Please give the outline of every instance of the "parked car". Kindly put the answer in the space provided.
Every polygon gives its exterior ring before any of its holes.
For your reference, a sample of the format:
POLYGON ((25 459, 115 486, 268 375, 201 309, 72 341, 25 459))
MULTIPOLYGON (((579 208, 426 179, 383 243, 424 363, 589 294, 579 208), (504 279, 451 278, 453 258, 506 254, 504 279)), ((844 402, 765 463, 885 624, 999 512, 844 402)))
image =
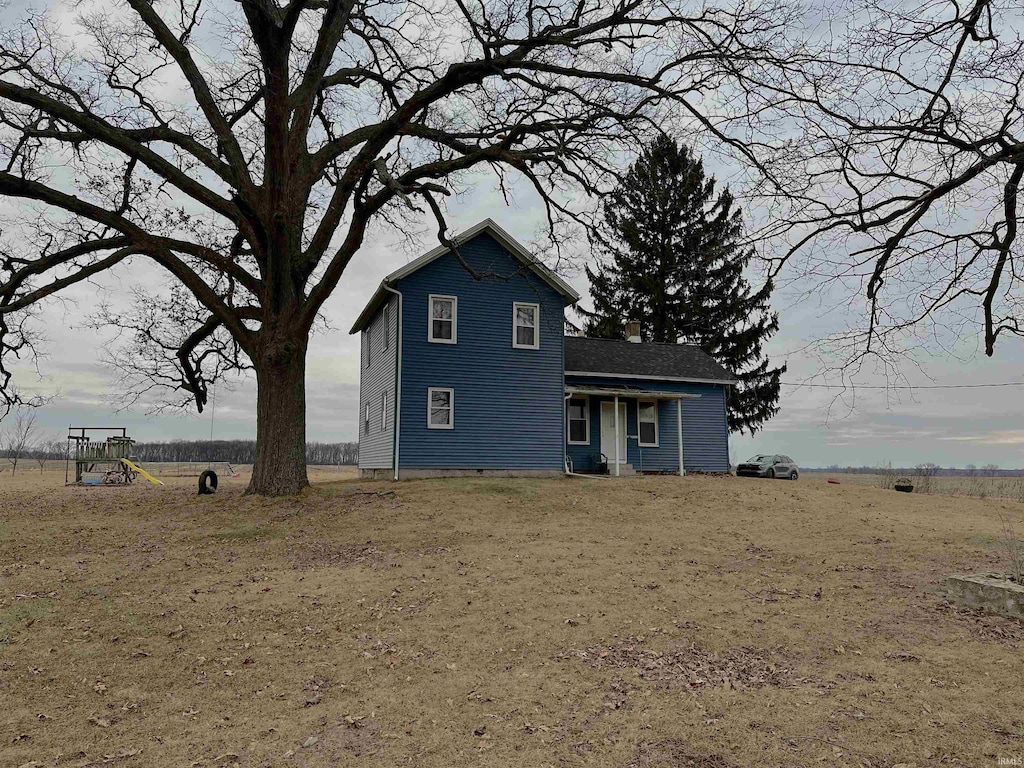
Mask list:
POLYGON ((783 455, 758 454, 737 466, 736 476, 762 477, 771 479, 778 478, 797 480, 799 475, 798 467, 791 457, 783 455))

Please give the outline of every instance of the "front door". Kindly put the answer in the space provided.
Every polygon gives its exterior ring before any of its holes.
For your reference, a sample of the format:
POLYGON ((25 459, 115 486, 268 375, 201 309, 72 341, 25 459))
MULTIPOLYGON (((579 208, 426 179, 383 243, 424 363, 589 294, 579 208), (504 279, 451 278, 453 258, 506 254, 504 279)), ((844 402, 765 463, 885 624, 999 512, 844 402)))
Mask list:
MULTIPOLYGON (((601 451, 606 457, 609 465, 614 465, 615 459, 615 431, 614 402, 604 400, 601 404, 601 451)), ((619 402, 619 464, 627 464, 626 417, 626 406, 625 402, 619 402)))

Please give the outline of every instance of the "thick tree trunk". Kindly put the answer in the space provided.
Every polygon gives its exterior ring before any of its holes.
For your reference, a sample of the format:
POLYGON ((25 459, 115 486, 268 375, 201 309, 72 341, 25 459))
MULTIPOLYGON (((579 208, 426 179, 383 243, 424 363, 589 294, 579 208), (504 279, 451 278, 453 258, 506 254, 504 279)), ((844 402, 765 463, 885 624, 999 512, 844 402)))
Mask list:
POLYGON ((306 432, 305 383, 306 344, 304 339, 285 341, 268 347, 254 362, 258 386, 257 409, 257 436, 256 459, 247 493, 270 496, 295 495, 308 486, 305 455, 306 432))

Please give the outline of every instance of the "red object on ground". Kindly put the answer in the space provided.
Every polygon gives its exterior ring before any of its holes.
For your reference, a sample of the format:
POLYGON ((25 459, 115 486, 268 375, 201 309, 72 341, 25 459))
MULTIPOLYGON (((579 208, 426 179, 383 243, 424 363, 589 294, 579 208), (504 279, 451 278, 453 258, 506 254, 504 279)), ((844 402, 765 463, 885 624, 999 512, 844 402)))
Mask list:
POLYGON ((841 484, 840 481, 830 478, 828 480, 827 478, 827 483, 832 484, 841 484))

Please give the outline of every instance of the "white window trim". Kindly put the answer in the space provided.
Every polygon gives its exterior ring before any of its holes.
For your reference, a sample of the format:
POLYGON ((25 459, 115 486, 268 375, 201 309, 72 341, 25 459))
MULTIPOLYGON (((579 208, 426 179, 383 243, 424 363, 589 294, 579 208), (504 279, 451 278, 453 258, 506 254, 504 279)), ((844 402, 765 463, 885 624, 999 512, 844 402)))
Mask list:
POLYGON ((364 434, 367 435, 370 433, 370 407, 369 403, 364 403, 364 417, 363 422, 364 430, 364 434))
POLYGON ((447 344, 457 344, 458 312, 458 300, 456 296, 430 294, 428 297, 428 342, 432 343, 447 344), (433 323, 432 308, 435 300, 442 300, 451 301, 452 305, 452 339, 433 338, 433 323))
POLYGON ((566 414, 566 432, 567 444, 572 445, 590 445, 590 395, 574 395, 567 399, 566 414), (586 439, 583 441, 573 441, 570 437, 571 432, 570 430, 569 403, 576 399, 580 399, 584 400, 584 418, 586 429, 586 439))
POLYGON ((382 321, 383 329, 382 350, 385 350, 389 349, 389 334, 390 318, 389 305, 385 303, 382 309, 382 321))
POLYGON ((644 399, 637 399, 637 433, 638 445, 641 447, 659 447, 659 442, 660 438, 659 431, 659 417, 658 400, 644 399), (641 436, 640 407, 644 404, 653 404, 654 408, 654 413, 655 441, 652 443, 644 443, 641 436))
POLYGON ((426 405, 426 421, 428 429, 432 429, 449 430, 454 429, 454 389, 450 388, 434 387, 428 387, 426 405), (431 422, 431 410, 432 396, 434 392, 445 392, 449 393, 449 424, 435 424, 431 422))
POLYGON ((387 427, 387 406, 388 400, 387 391, 383 391, 381 399, 381 431, 386 433, 387 427))
POLYGON ((540 335, 540 305, 536 303, 520 302, 513 302, 512 311, 512 347, 518 349, 531 349, 535 350, 539 349, 540 335), (534 309, 534 325, 532 326, 534 330, 534 344, 530 345, 519 344, 517 337, 517 311, 519 307, 530 307, 534 309))

